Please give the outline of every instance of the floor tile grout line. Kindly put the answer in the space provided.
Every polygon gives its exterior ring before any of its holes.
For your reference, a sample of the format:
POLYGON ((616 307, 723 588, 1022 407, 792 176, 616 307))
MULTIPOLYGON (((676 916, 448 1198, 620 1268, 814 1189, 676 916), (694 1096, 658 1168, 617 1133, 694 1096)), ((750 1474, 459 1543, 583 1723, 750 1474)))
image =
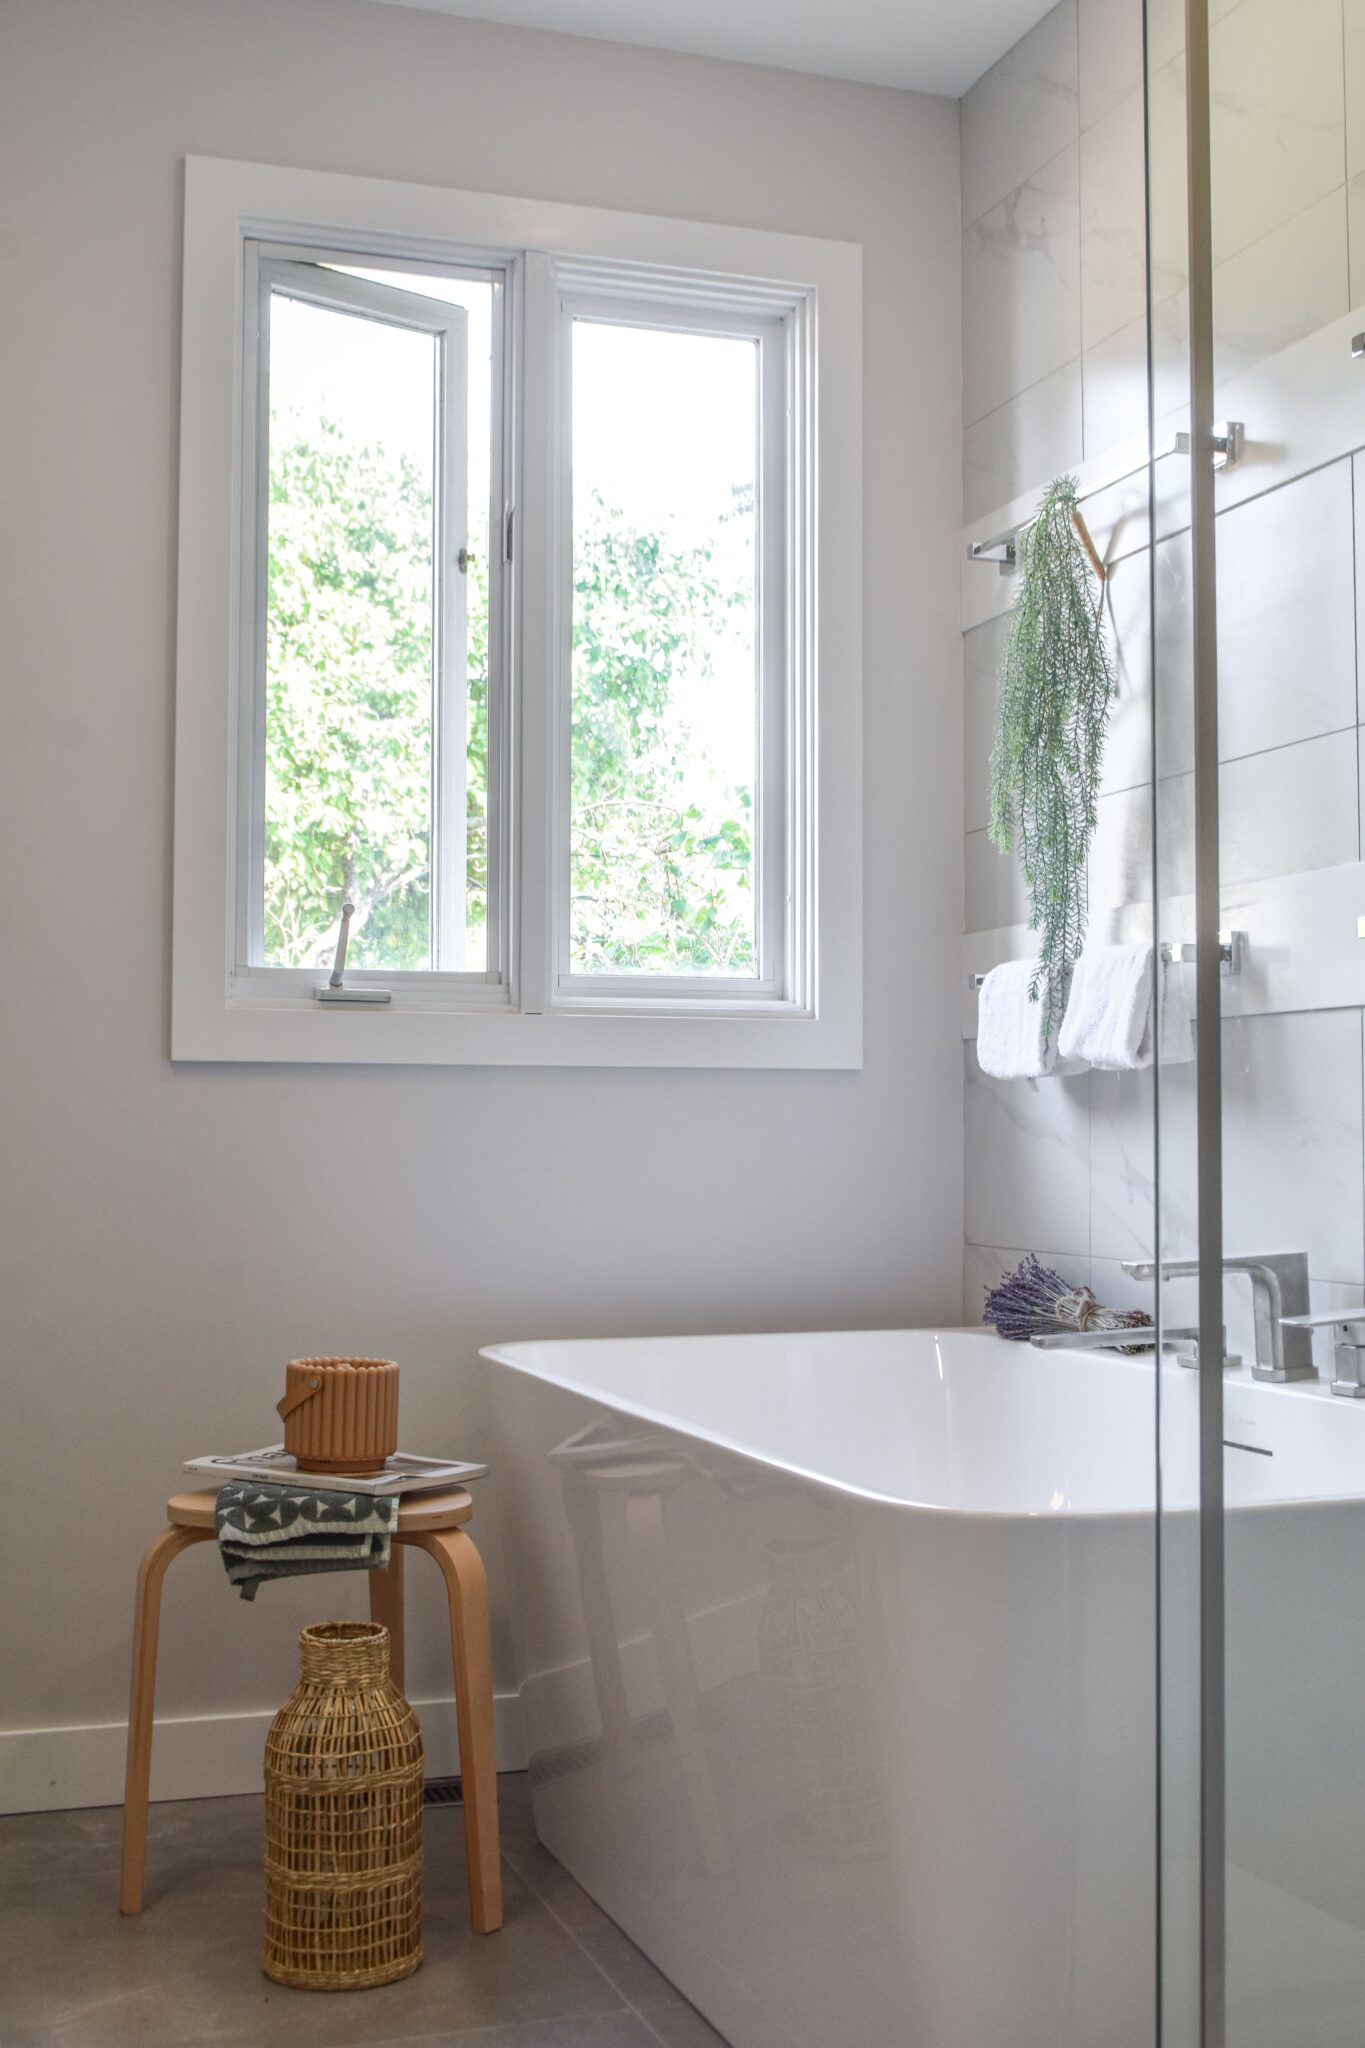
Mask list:
MULTIPOLYGON (((606 1967, 593 1956, 576 1932, 563 1920, 553 1905, 538 1888, 533 1878, 525 1872, 518 1869, 511 1855, 504 1851, 504 1860, 513 1872, 551 1916, 580 1948, 611 1987, 623 2000, 625 2009, 635 2016, 662 2048, 668 2048, 668 2044, 648 2016, 615 1981, 606 1967)), ((658 1971, 662 1981, 676 1991, 676 1987, 658 1971)), ((646 1955, 645 1959, 657 1972, 657 1967, 646 1955)), ((623 1939, 629 1940, 622 1929, 623 1939)), ((686 1996, 679 1992, 679 1997, 686 1996)))
POLYGON ((568 1937, 621 2001, 624 2009, 633 2013, 649 2026, 648 2022, 600 1961, 595 1957, 579 1935, 563 1918, 552 1903, 539 1890, 531 1878, 518 1871, 510 1856, 504 1853, 503 1860, 521 1883, 525 1884, 532 1896, 568 1937))

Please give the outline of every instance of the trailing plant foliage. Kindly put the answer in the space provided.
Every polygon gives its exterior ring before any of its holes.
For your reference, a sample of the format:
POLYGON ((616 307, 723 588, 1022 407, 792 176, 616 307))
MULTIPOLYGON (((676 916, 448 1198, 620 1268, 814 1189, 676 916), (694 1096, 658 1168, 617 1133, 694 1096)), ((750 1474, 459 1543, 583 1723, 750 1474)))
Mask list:
POLYGON ((1049 485, 1037 515, 1017 538, 1019 589, 1010 619, 1002 663, 991 764, 990 836, 1003 853, 1018 849, 1029 898, 1031 927, 1041 935, 1030 998, 1047 1004, 1045 1043, 1060 1023, 1070 970, 1083 944, 1087 919, 1087 860, 1094 829, 1101 758, 1114 681, 1103 625, 1103 595, 1072 519, 1077 503, 1077 479, 1066 475, 1049 485))

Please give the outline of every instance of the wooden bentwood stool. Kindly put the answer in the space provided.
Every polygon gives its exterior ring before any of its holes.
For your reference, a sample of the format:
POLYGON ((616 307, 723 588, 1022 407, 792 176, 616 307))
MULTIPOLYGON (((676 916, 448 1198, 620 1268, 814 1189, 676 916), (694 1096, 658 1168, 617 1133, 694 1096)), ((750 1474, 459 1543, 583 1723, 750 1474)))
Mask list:
MULTIPOLYGON (((371 1618, 389 1629, 392 1676, 401 1691, 404 1680, 403 1545, 415 1546, 433 1556, 445 1579, 450 1619, 471 1923, 479 1934, 497 1931, 503 1920, 498 1821, 492 1678, 486 1575, 479 1552, 463 1528, 474 1510, 468 1491, 456 1490, 401 1500, 389 1567, 369 1571, 371 1618)), ((167 1504, 168 1527, 155 1538, 142 1558, 137 1579, 119 1910, 136 1915, 142 1908, 161 1590, 168 1565, 191 1544, 214 1540, 215 1490, 175 1494, 167 1504)))

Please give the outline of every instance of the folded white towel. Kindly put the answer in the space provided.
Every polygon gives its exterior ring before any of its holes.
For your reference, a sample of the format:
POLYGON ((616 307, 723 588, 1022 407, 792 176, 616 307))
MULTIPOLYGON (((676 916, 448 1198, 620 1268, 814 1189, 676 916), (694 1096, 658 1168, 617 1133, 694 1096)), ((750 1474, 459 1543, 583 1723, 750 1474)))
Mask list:
POLYGON ((1151 1020, 1153 989, 1153 948, 1148 942, 1087 948, 1075 965, 1057 1048, 1062 1059, 1082 1059, 1094 1067, 1118 1070, 1140 1068, 1151 1063, 1151 1020))
POLYGON ((1044 990, 1036 1002, 1029 999, 1029 986, 1037 964, 1031 960, 1006 962, 987 972, 979 993, 977 1056, 982 1072, 1000 1079, 1025 1079, 1042 1077, 1054 1070, 1057 1052, 1057 1031, 1044 1043, 1047 1009, 1044 990))

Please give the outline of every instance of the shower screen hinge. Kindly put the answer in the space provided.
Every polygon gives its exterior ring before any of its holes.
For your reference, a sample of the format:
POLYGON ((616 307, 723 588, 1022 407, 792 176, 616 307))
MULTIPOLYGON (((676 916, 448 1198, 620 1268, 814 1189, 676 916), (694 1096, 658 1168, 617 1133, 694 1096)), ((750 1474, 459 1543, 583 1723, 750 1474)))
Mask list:
MULTIPOLYGON (((1227 420, 1216 423, 1212 431, 1212 465, 1216 472, 1236 466, 1242 457, 1245 444, 1245 427, 1242 421, 1227 420)), ((1190 454, 1192 450, 1192 437, 1187 430, 1178 430, 1154 450, 1155 456, 1159 458, 1174 454, 1190 454)))

